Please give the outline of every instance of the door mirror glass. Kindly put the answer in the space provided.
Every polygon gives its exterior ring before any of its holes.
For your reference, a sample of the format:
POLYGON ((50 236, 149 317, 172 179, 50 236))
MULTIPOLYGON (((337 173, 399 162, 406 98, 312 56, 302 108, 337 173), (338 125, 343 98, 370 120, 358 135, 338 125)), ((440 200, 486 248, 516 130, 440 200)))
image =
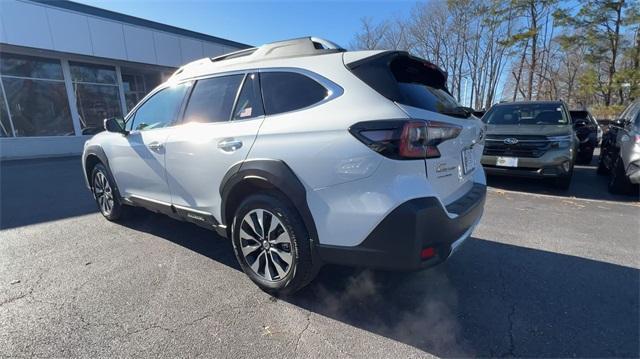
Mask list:
POLYGON ((104 120, 104 127, 106 131, 111 132, 124 134, 128 134, 128 131, 125 130, 123 125, 122 120, 119 119, 115 117, 111 117, 104 120))

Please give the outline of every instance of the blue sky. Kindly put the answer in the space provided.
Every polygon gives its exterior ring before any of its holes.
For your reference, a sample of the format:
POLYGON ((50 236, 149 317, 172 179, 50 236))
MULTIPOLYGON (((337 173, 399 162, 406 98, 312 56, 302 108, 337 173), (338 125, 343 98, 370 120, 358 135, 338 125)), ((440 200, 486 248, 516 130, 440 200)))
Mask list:
POLYGON ((285 39, 311 35, 322 37, 347 47, 355 34, 360 28, 360 18, 371 17, 376 20, 388 18, 392 16, 406 17, 417 1, 390 0, 384 1, 276 1, 203 1, 189 0, 185 1, 149 0, 75 0, 82 3, 171 25, 253 45, 260 45, 264 43, 285 39))

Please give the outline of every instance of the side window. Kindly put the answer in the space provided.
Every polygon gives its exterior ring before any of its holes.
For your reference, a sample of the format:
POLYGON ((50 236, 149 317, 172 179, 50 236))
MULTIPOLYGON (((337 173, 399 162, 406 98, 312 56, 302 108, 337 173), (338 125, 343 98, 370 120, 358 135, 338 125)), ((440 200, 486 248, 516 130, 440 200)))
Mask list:
POLYGON ((243 75, 231 75, 198 80, 190 97, 189 102, 185 111, 184 122, 216 122, 229 121, 231 117, 231 112, 243 75))
POLYGON ((186 92, 192 83, 185 83, 163 89, 156 93, 142 104, 130 120, 129 119, 128 130, 137 130, 141 131, 166 127, 174 123, 179 112, 186 92))
POLYGON ((328 95, 328 90, 314 80, 304 75, 292 72, 264 72, 260 74, 260 79, 266 114, 270 115, 280 113, 296 110, 312 105, 325 99, 328 95))
POLYGON ((258 75, 254 73, 251 73, 246 76, 242 89, 237 100, 233 115, 233 120, 238 120, 247 119, 264 115, 264 111, 260 91, 260 87, 258 75))

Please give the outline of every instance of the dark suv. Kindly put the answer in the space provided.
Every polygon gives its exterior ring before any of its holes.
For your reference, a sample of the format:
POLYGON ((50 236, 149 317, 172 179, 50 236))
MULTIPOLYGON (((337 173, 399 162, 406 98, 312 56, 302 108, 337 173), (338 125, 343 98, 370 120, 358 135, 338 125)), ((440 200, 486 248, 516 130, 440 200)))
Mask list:
POLYGON ((551 178, 555 180, 555 185, 566 190, 570 185, 574 166, 577 143, 568 109, 562 101, 529 101, 525 102, 502 103, 495 105, 483 116, 482 121, 487 124, 487 133, 482 163, 487 174, 540 178, 551 178))
POLYGON ((577 138, 578 138, 579 142, 577 153, 577 162, 581 164, 588 164, 592 161, 594 150, 599 144, 599 138, 602 132, 596 119, 592 116, 590 112, 586 110, 571 110, 570 113, 577 138))

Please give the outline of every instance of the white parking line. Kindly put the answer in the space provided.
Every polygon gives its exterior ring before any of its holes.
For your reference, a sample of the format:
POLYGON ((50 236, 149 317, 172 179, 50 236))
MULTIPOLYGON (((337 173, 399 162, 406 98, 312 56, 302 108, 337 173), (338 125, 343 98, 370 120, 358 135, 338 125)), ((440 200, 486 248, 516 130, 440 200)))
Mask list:
POLYGON ((620 205, 636 207, 640 207, 640 202, 623 202, 607 200, 603 200, 582 198, 571 196, 552 195, 546 194, 533 193, 521 191, 508 190, 497 188, 492 187, 488 187, 488 191, 500 194, 504 193, 508 193, 519 194, 536 197, 560 199, 580 201, 596 203, 605 204, 620 205))

